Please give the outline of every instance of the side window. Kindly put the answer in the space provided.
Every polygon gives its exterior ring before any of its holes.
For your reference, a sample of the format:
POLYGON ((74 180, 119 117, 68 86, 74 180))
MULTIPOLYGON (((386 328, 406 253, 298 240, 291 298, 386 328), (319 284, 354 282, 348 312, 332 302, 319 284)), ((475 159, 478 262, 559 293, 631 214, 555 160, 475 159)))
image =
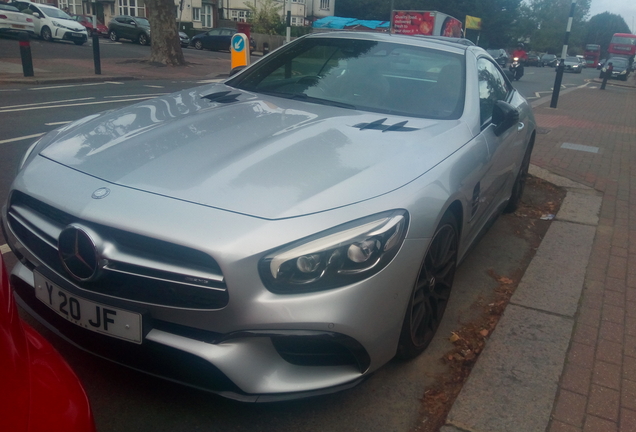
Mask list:
POLYGON ((506 100, 511 89, 509 87, 503 76, 497 67, 490 61, 484 58, 480 58, 477 63, 478 72, 480 107, 480 118, 482 126, 492 117, 493 109, 495 102, 499 100, 506 100))
POLYGON ((40 10, 36 7, 32 5, 30 5, 29 8, 33 13, 37 13, 41 16, 39 17, 44 17, 44 16, 40 10))

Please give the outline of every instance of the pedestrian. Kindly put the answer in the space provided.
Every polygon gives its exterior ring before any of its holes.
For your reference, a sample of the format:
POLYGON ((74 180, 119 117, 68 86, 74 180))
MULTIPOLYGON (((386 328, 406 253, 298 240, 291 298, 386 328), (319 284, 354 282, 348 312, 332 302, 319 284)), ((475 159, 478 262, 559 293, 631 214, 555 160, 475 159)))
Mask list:
POLYGON ((613 69, 613 65, 612 62, 608 62, 607 66, 608 67, 604 68, 603 79, 602 84, 600 88, 601 90, 605 90, 606 85, 607 81, 612 74, 613 69))

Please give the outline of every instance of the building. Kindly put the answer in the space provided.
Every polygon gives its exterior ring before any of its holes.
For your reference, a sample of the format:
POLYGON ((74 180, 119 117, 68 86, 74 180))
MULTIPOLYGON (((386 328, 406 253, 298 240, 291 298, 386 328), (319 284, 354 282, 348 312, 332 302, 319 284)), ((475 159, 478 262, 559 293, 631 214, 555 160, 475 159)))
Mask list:
MULTIPOLYGON (((249 8, 245 4, 247 0, 174 0, 177 16, 177 20, 181 23, 190 23, 193 29, 204 29, 216 27, 219 19, 246 22, 250 12, 249 8)), ((112 17, 119 15, 146 16, 146 7, 145 0, 30 0, 38 3, 51 4, 72 14, 82 14, 95 15, 99 21, 107 24, 112 17)), ((335 0, 274 0, 281 5, 281 18, 285 16, 287 11, 291 9, 291 26, 301 26, 310 25, 316 19, 334 15, 335 0)), ((248 0, 258 7, 261 0, 248 0)))

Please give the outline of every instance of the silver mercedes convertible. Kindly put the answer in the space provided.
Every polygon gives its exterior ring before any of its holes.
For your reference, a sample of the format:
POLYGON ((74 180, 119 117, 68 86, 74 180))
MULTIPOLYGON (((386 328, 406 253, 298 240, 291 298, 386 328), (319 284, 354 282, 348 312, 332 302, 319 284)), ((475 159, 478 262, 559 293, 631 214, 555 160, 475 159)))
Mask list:
POLYGON ((201 86, 73 122, 42 137, 27 151, 2 212, 2 226, 8 242, 19 260, 10 277, 20 304, 32 315, 68 341, 92 353, 145 372, 242 401, 275 401, 333 392, 352 387, 393 358, 411 359, 426 349, 440 323, 450 295, 456 268, 479 235, 503 211, 514 211, 522 196, 536 130, 530 106, 511 84, 495 61, 483 49, 456 40, 371 33, 334 32, 301 37, 220 83, 201 86))

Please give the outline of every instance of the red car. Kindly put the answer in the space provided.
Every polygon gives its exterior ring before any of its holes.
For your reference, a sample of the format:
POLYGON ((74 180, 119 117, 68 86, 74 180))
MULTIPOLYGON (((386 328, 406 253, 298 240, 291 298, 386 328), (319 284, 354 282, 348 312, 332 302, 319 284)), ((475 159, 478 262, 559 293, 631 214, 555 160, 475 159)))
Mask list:
POLYGON ((95 432, 94 421, 87 396, 78 378, 58 352, 38 333, 30 326, 20 319, 13 297, 5 267, 0 254, 0 430, 16 432, 36 432, 60 430, 71 432, 95 432))
POLYGON ((93 23, 93 17, 90 15, 71 15, 72 19, 78 22, 84 26, 89 34, 90 36, 96 32, 101 36, 108 37, 108 28, 101 22, 97 20, 97 27, 95 30, 93 23))

